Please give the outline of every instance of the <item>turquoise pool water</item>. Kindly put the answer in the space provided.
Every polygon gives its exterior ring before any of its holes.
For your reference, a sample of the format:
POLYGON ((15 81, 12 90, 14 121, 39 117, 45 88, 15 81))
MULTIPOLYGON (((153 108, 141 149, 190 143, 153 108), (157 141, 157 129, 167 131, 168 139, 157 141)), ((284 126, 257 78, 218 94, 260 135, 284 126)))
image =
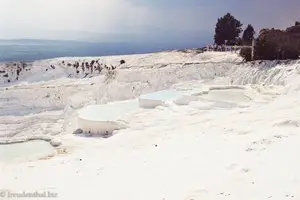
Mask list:
POLYGON ((88 106, 80 110, 78 114, 80 118, 92 121, 113 121, 117 120, 120 116, 127 114, 133 111, 138 109, 138 101, 136 100, 131 100, 129 101, 125 101, 109 103, 109 104, 98 105, 94 105, 88 106))
POLYGON ((182 95, 181 92, 179 92, 175 90, 164 90, 156 92, 143 95, 142 95, 139 97, 143 99, 158 100, 162 100, 162 101, 175 99, 180 97, 182 95))
MULTIPOLYGON (((123 101, 108 103, 109 104, 97 105, 91 105, 79 110, 78 115, 79 118, 91 121, 115 121, 120 117, 123 115, 127 114, 136 110, 139 108, 138 100, 136 99, 134 100, 123 101)), ((157 100, 162 100, 162 101, 175 99, 183 95, 179 92, 175 90, 162 90, 164 91, 160 91, 143 95, 142 94, 140 98, 144 99, 157 100)))
POLYGON ((40 156, 45 156, 50 154, 54 152, 54 148, 47 142, 43 141, 30 141, 28 142, 5 145, 0 145, 0 162, 19 161, 24 161, 37 158, 40 156))

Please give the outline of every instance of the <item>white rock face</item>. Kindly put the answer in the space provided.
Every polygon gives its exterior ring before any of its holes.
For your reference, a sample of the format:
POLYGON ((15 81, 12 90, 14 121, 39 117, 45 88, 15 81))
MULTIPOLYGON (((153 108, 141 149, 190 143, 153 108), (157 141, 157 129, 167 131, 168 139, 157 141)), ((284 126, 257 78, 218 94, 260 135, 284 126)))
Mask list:
MULTIPOLYGON (((58 194, 57 199, 82 199, 82 193, 86 199, 106 199, 155 200, 170 199, 174 200, 201 199, 211 200, 220 199, 242 200, 263 199, 299 199, 300 162, 299 158, 300 144, 299 128, 300 124, 300 60, 289 64, 269 62, 240 64, 231 62, 238 59, 236 55, 224 53, 204 53, 199 55, 168 52, 144 56, 115 57, 116 60, 125 59, 128 65, 118 71, 115 82, 110 87, 108 101, 114 101, 134 98, 146 93, 173 88, 180 90, 183 94, 173 99, 145 98, 151 101, 172 101, 182 103, 188 103, 190 97, 182 97, 182 95, 197 97, 197 101, 190 102, 187 106, 172 105, 161 109, 138 109, 138 100, 134 106, 134 115, 130 110, 119 112, 124 106, 115 105, 100 109, 88 108, 87 115, 81 113, 81 126, 98 130, 110 130, 109 123, 118 122, 118 118, 122 118, 129 126, 108 140, 87 139, 69 134, 61 129, 65 119, 62 110, 66 105, 70 105, 70 110, 75 112, 73 124, 73 112, 70 113, 72 131, 76 130, 78 109, 95 103, 93 98, 103 85, 103 77, 80 80, 64 78, 66 73, 59 74, 59 67, 54 68, 62 78, 43 82, 39 82, 41 65, 37 65, 31 76, 27 75, 24 79, 37 82, 2 89, 0 104, 0 137, 23 141, 20 137, 41 134, 63 137, 64 146, 70 153, 47 160, 15 163, 7 163, 6 159, 13 157, 4 148, 12 145, 0 145, 0 167, 1 171, 0 188, 10 188, 12 192, 49 190, 58 194), (77 102, 66 104, 65 98, 69 98, 77 102), (173 85, 178 84, 179 88, 173 85)), ((26 157, 36 151, 51 152, 53 148, 49 143, 37 141, 42 145, 37 147, 29 143, 16 144, 10 152, 15 153, 16 148, 21 149, 18 154, 26 157)), ((100 94, 100 101, 104 95, 100 94)))

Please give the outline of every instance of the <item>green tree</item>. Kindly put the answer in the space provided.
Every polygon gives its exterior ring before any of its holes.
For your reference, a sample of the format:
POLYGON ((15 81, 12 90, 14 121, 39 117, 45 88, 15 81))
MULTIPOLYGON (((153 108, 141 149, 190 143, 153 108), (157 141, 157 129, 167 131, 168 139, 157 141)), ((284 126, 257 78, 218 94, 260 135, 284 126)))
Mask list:
POLYGON ((252 25, 250 23, 245 30, 244 30, 242 38, 244 46, 245 45, 251 45, 252 43, 253 38, 254 40, 255 31, 252 25))
POLYGON ((226 14, 226 15, 218 19, 215 30, 215 34, 214 38, 215 42, 217 45, 221 45, 225 44, 232 45, 236 44, 237 39, 242 31, 242 23, 239 21, 229 13, 226 14))

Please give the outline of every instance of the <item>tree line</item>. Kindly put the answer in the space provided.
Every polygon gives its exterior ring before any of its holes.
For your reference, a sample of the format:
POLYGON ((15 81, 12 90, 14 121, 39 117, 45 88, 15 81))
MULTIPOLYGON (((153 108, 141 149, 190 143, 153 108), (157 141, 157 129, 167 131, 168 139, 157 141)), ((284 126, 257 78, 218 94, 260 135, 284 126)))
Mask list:
POLYGON ((269 29, 264 29, 260 31, 258 36, 259 37, 255 38, 255 31, 254 27, 249 23, 243 32, 242 28, 243 24, 231 14, 227 12, 227 14, 220 18, 218 18, 215 29, 214 41, 216 45, 227 45, 250 46, 248 47, 243 47, 240 52, 240 54, 244 59, 245 61, 256 60, 264 60, 287 59, 298 59, 300 55, 300 22, 295 22, 295 25, 285 30, 269 29), (254 54, 252 57, 252 50, 251 46, 254 39, 254 54), (242 36, 240 36, 242 32, 242 36))

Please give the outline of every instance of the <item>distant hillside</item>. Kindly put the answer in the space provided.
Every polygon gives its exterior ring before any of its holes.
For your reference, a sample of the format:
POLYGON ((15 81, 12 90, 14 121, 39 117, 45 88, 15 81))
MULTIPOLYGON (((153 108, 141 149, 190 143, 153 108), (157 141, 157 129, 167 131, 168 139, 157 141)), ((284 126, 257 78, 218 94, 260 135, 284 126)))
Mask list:
POLYGON ((152 69, 154 67, 163 68, 169 65, 179 66, 188 65, 206 62, 235 62, 241 60, 236 54, 220 52, 201 53, 202 51, 189 49, 191 50, 179 51, 172 51, 148 54, 128 55, 93 57, 65 57, 43 60, 39 60, 32 62, 0 62, 0 87, 23 82, 34 82, 54 80, 61 78, 73 78, 77 79, 88 78, 102 74, 105 70, 106 67, 114 67, 126 69, 133 69, 148 68, 152 69))

